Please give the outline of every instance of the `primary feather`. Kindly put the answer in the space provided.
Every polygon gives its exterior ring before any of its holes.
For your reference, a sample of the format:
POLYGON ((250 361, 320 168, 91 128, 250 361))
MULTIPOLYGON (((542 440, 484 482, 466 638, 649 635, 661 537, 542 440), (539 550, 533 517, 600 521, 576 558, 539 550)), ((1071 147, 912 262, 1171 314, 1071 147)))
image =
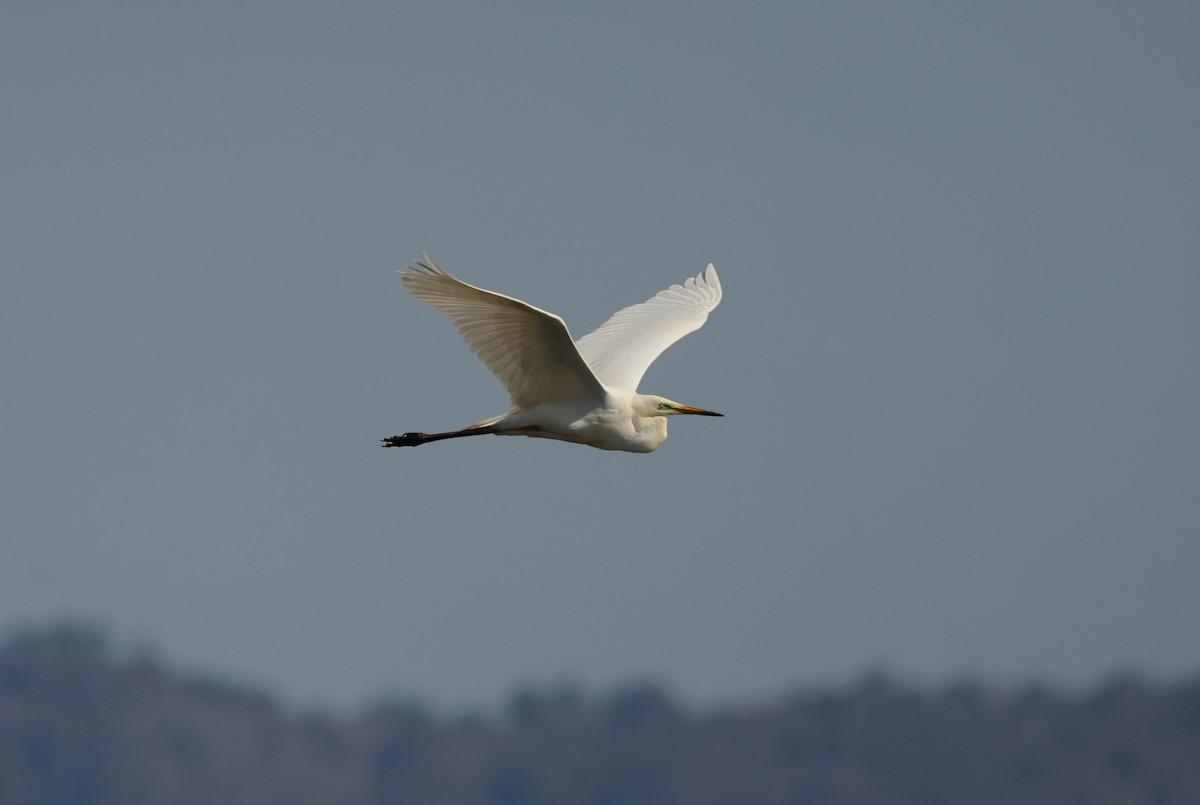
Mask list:
POLYGON ((449 318, 473 350, 508 389, 514 408, 528 409, 543 403, 603 394, 603 388, 576 349, 565 323, 560 317, 511 297, 472 286, 451 276, 426 254, 425 260, 401 273, 403 283, 412 295, 436 308, 449 318))
POLYGON ((684 336, 700 328, 722 299, 722 290, 714 265, 710 263, 705 272, 660 292, 647 301, 627 307, 614 314, 602 325, 576 342, 575 347, 597 378, 606 385, 636 389, 647 369, 660 354, 684 336))

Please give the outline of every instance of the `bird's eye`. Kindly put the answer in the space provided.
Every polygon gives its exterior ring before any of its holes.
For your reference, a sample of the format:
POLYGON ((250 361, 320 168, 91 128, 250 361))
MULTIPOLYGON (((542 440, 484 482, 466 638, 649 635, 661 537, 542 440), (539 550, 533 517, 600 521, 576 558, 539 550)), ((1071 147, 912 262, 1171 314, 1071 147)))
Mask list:
POLYGON ((657 406, 659 410, 667 410, 672 407, 670 403, 664 402, 660 402, 657 406))

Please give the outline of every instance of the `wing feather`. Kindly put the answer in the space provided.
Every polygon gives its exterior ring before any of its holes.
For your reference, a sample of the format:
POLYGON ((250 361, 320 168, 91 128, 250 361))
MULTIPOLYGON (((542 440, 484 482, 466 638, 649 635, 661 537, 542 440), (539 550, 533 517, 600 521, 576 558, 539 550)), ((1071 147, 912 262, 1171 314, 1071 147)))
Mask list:
POLYGON ((542 403, 603 394, 603 388, 576 348, 564 321, 560 317, 516 299, 467 284, 451 276, 426 254, 424 259, 400 274, 405 287, 414 297, 433 306, 449 318, 472 349, 507 388, 515 408, 528 409, 542 403))
POLYGON ((636 389, 647 369, 659 355, 678 340, 701 327, 722 298, 722 290, 714 265, 710 263, 704 273, 660 292, 647 301, 620 310, 599 327, 576 342, 577 350, 597 378, 606 385, 636 389))

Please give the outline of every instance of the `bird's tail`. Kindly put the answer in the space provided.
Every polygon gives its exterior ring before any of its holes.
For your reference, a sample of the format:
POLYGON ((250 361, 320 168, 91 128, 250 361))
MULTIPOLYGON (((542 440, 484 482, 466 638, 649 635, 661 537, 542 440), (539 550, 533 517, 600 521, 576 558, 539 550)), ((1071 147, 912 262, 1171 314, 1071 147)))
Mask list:
POLYGON ((508 416, 514 412, 510 412, 505 414, 492 417, 468 426, 467 430, 491 426, 508 416))

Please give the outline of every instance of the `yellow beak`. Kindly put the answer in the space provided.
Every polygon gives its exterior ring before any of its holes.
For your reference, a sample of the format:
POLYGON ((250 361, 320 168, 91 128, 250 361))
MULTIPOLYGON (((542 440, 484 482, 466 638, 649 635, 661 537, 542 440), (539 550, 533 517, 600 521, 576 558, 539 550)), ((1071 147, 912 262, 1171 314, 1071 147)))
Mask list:
POLYGON ((679 405, 674 408, 676 413, 706 416, 714 416, 721 417, 723 414, 700 408, 684 405, 679 405))

